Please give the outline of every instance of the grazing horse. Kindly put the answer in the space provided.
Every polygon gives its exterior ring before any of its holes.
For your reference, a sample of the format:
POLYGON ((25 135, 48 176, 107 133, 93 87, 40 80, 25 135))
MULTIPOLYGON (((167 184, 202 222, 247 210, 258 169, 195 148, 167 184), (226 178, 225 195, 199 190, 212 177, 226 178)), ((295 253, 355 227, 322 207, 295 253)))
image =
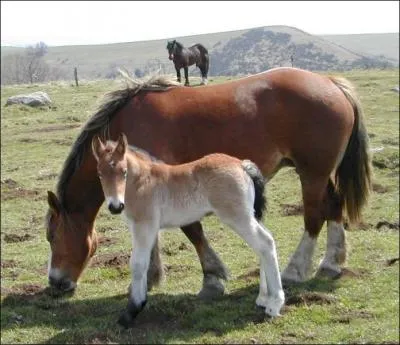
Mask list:
POLYGON ((181 76, 180 69, 183 68, 185 76, 185 86, 189 86, 188 67, 194 64, 199 68, 201 72, 202 80, 201 84, 205 86, 208 82, 207 79, 209 67, 209 57, 208 50, 204 46, 200 44, 196 44, 187 48, 180 43, 175 40, 167 42, 167 48, 169 55, 169 60, 173 60, 177 74, 177 78, 178 82, 181 82, 181 76))
POLYGON ((272 236, 259 221, 265 208, 264 189, 264 178, 256 165, 248 160, 242 160, 223 154, 211 154, 195 161, 179 165, 169 165, 152 160, 129 148, 126 136, 122 132, 117 142, 103 143, 97 135, 92 141, 92 150, 97 163, 97 171, 108 207, 112 214, 119 214, 123 211, 132 235, 132 253, 131 258, 132 280, 128 306, 119 319, 119 323, 125 327, 129 327, 136 316, 145 306, 147 299, 147 272, 149 265, 151 250, 160 229, 181 226, 198 221, 207 214, 214 213, 225 223, 234 229, 260 257, 260 290, 255 304, 265 308, 265 312, 272 316, 277 316, 284 302, 284 293, 282 287, 275 244, 272 236))
MULTIPOLYGON (((73 145, 63 167, 58 181, 56 194, 49 192, 48 201, 50 206, 47 215, 47 236, 51 249, 48 275, 50 284, 64 290, 74 288, 87 263, 96 250, 95 218, 105 198, 96 171, 96 161, 90 149, 93 136, 99 134, 114 141, 122 131, 126 134, 129 144, 142 149, 169 164, 180 164, 192 161, 211 153, 224 153, 242 159, 248 159, 257 164, 266 179, 271 179, 280 168, 294 165, 301 181, 304 210, 304 234, 282 275, 282 280, 300 282, 309 277, 314 249, 323 224, 327 221, 327 235, 326 252, 317 272, 338 274, 346 257, 345 233, 343 225, 345 215, 351 223, 359 219, 370 190, 371 172, 367 133, 361 106, 350 83, 344 79, 326 76, 295 68, 276 68, 263 73, 223 83, 196 88, 188 88, 159 76, 147 81, 138 82, 125 76, 131 84, 108 94, 101 106, 87 121, 73 145)), ((180 227, 195 247, 203 272, 203 286, 199 295, 204 298, 224 292, 223 280, 229 276, 226 268, 206 239, 200 221, 180 227)), ((158 238, 153 249, 148 275, 149 287, 161 279, 163 274, 158 238)))

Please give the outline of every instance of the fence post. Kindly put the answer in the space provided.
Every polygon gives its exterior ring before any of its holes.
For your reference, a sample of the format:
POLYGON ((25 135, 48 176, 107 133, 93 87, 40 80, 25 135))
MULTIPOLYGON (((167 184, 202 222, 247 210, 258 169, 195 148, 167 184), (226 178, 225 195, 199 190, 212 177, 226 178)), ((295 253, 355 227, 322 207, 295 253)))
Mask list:
POLYGON ((77 67, 74 68, 74 73, 75 81, 77 88, 79 86, 78 83, 78 78, 77 67))

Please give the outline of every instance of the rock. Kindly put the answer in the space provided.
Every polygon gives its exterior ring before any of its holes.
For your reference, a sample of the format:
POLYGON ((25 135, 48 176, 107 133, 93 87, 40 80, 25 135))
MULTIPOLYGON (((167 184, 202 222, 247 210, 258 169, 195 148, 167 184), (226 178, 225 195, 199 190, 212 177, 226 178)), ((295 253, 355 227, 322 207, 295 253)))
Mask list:
POLYGON ((396 86, 391 89, 391 90, 396 92, 399 93, 400 91, 399 86, 396 86))
POLYGON ((34 107, 39 106, 50 105, 52 102, 49 97, 47 93, 40 91, 25 95, 20 95, 12 96, 7 99, 6 106, 14 104, 22 104, 34 107))

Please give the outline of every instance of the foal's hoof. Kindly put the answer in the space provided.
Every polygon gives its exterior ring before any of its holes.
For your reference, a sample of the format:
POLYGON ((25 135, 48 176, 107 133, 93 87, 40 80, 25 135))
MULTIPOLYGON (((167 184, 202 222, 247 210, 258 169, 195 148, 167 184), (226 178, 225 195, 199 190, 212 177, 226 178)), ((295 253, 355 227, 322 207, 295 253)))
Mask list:
POLYGON ((206 301, 218 298, 224 295, 224 286, 218 278, 214 276, 208 275, 204 277, 203 286, 201 290, 198 295, 199 298, 206 301))
POLYGON ((124 311, 120 316, 118 320, 118 324, 126 329, 133 327, 133 323, 135 318, 127 311, 124 311))

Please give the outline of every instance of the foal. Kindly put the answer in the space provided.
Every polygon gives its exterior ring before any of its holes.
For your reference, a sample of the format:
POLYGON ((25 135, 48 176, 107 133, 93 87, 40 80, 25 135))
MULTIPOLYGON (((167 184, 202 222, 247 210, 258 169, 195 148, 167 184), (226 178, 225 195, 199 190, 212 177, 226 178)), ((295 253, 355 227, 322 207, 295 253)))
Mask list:
POLYGON ((214 213, 225 223, 236 231, 260 257, 260 288, 256 304, 265 308, 265 313, 277 317, 284 302, 284 294, 282 287, 275 244, 272 236, 259 221, 265 208, 264 189, 264 180, 261 173, 255 164, 248 160, 242 160, 223 154, 212 154, 192 162, 174 166, 151 160, 147 155, 128 147, 127 137, 122 133, 116 142, 109 141, 104 144, 98 136, 92 138, 92 150, 97 162, 97 170, 109 210, 113 214, 120 214, 123 210, 133 237, 132 253, 130 262, 133 273, 128 306, 119 319, 119 323, 125 327, 131 326, 134 318, 145 306, 147 299, 147 274, 151 250, 160 228, 179 227, 199 220, 208 213, 214 213))

